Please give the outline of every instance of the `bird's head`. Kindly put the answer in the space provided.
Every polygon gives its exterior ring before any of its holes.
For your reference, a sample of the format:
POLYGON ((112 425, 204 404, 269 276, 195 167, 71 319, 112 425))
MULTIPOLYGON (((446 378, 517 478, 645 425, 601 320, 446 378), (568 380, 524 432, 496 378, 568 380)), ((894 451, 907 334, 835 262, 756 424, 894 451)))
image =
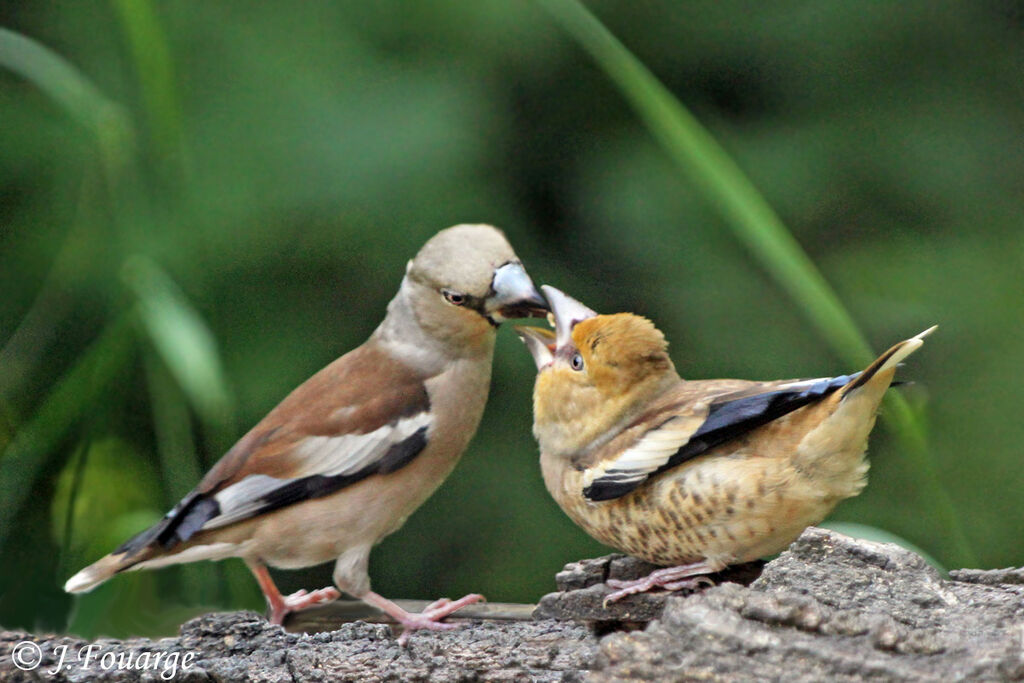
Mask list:
POLYGON ((396 315, 412 315, 420 328, 431 338, 453 347, 491 347, 494 329, 506 319, 545 315, 549 309, 546 301, 534 285, 503 233, 490 225, 457 225, 439 232, 426 243, 408 264, 399 297, 393 303, 396 315))
POLYGON ((516 331, 527 345, 538 368, 534 394, 534 431, 543 450, 555 454, 572 455, 599 444, 612 436, 648 402, 679 379, 667 350, 667 343, 662 333, 646 318, 628 313, 600 315, 558 289, 545 285, 542 289, 549 302, 554 320, 555 331, 537 327, 517 327, 516 331))

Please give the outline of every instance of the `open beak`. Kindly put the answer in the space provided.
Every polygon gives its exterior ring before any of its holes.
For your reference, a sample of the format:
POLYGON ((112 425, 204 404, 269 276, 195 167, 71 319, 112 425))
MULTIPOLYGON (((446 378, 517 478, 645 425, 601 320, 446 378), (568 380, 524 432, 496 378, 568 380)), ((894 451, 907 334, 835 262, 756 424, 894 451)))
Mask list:
POLYGON ((544 284, 541 288, 550 306, 555 330, 531 326, 518 326, 513 328, 525 344, 533 357, 538 370, 542 370, 553 362, 555 351, 571 343, 572 329, 578 322, 597 315, 596 312, 554 287, 544 284))
POLYGON ((515 326, 514 330, 524 343, 531 354, 539 371, 551 363, 554 357, 555 341, 555 332, 546 328, 531 326, 515 326))
POLYGON ((542 289, 550 305, 550 309, 555 319, 556 343, 556 348, 561 348, 571 343, 572 328, 581 321, 598 315, 597 313, 580 302, 554 287, 543 284, 542 289))
POLYGON ((485 306, 487 314, 497 323, 509 318, 544 317, 550 309, 544 297, 537 289, 520 262, 509 262, 496 269, 492 281, 493 294, 486 300, 485 306))

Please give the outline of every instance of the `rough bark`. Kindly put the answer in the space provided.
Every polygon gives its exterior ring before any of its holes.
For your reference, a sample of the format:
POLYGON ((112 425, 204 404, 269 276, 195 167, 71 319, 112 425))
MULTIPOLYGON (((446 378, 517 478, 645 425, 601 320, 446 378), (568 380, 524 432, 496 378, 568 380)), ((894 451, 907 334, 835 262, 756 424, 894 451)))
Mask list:
POLYGON ((388 625, 357 622, 341 625, 339 630, 311 635, 288 633, 252 612, 211 614, 185 623, 179 637, 160 640, 96 641, 96 654, 87 669, 72 654, 62 670, 54 676, 49 673, 58 664, 57 647, 68 644, 70 653, 77 652, 89 643, 73 638, 46 639, 11 632, 0 634, 0 653, 26 638, 39 642, 45 657, 38 668, 28 673, 16 670, 9 659, 0 660, 0 675, 14 681, 80 681, 103 680, 126 681, 159 680, 163 666, 145 671, 117 669, 116 664, 104 667, 100 659, 104 653, 132 654, 136 663, 143 652, 196 653, 187 669, 179 662, 173 681, 254 681, 265 682, 307 681, 516 681, 520 680, 559 681, 578 677, 592 663, 597 643, 584 626, 552 621, 476 624, 454 631, 416 634, 405 647, 399 647, 388 625))
POLYGON ((288 633, 252 613, 211 614, 184 624, 178 637, 160 640, 94 641, 0 631, 0 679, 17 681, 158 680, 168 671, 166 660, 153 665, 154 654, 178 655, 173 681, 268 681, 319 680, 397 681, 758 680, 1024 680, 1024 570, 961 570, 944 579, 916 555, 895 546, 858 541, 819 529, 808 529, 786 553, 764 567, 762 574, 747 587, 731 580, 749 581, 752 568, 723 576, 721 584, 687 596, 632 597, 606 610, 601 606, 607 578, 630 578, 650 568, 620 555, 570 564, 559 576, 560 592, 543 598, 533 621, 472 621, 459 631, 416 633, 405 648, 397 645, 388 625, 354 622, 322 634, 288 633), (12 661, 12 649, 24 640, 38 645, 43 659, 34 671, 20 671, 12 661), (644 629, 595 635, 618 625, 634 626, 659 613, 664 611, 644 629), (93 657, 87 669, 76 655, 91 644, 93 657), (52 675, 63 645, 68 653, 64 669, 52 675), (149 667, 139 670, 143 654, 149 653, 149 667), (572 616, 583 622, 550 618, 572 616))
POLYGON ((687 598, 669 597, 662 617, 642 633, 616 634, 603 639, 592 680, 709 680, 749 681, 769 679, 793 681, 983 681, 1024 680, 1024 592, 1020 570, 954 572, 954 580, 945 580, 919 556, 893 545, 871 543, 812 528, 807 530, 784 554, 766 566, 761 577, 747 588, 728 583, 687 598))

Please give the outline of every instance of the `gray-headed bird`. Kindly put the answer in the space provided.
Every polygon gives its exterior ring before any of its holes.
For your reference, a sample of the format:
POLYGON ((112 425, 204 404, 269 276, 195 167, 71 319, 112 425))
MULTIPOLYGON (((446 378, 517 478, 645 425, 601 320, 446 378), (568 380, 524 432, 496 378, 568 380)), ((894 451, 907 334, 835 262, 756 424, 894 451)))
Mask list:
POLYGON ((809 525, 819 523, 841 500, 857 495, 866 484, 866 446, 879 404, 900 362, 920 347, 931 329, 890 348, 862 372, 830 378, 758 382, 734 379, 689 381, 679 377, 669 356, 664 336, 649 320, 632 314, 600 315, 553 287, 543 286, 554 317, 555 331, 534 327, 517 328, 539 367, 534 390, 534 433, 540 446, 542 475, 548 490, 567 515, 598 541, 655 564, 668 566, 636 581, 608 581, 615 590, 605 602, 657 587, 673 590, 696 585, 703 575, 781 551, 809 525))
POLYGON ((439 620, 482 597, 473 594, 456 601, 441 600, 414 615, 371 590, 367 567, 371 547, 398 528, 432 494, 454 468, 478 426, 488 394, 496 329, 507 318, 542 314, 548 307, 501 231, 487 225, 459 225, 435 234, 408 264, 397 295, 390 301, 383 321, 364 344, 341 357, 299 386, 243 437, 161 521, 66 581, 65 591, 86 592, 121 571, 152 568, 206 559, 242 558, 251 569, 269 604, 271 621, 280 624, 287 613, 339 597, 339 588, 390 615, 404 627, 403 639, 413 630, 451 628, 439 620), (282 597, 266 567, 299 568, 335 560, 334 587, 282 597))

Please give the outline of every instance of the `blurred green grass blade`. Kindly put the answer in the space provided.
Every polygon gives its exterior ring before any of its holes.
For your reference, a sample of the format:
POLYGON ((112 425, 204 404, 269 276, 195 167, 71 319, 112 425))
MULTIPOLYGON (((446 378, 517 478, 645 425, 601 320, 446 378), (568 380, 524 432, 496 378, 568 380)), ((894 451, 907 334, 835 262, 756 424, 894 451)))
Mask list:
POLYGON ((106 161, 113 169, 131 158, 132 132, 128 117, 120 106, 108 99, 73 65, 50 49, 27 37, 0 27, 0 65, 18 74, 36 86, 96 136, 106 161))
MULTIPOLYGON (((661 145, 723 215, 737 237, 797 303, 830 345, 852 365, 863 367, 874 358, 870 346, 823 276, 757 189, 715 139, 674 96, 579 0, 537 0, 608 74, 661 145)), ((887 400, 890 417, 906 453, 915 463, 929 498, 934 501, 941 525, 951 533, 958 561, 967 566, 977 566, 977 559, 928 449, 922 422, 902 397, 894 393, 887 400)))
POLYGON ((87 462, 87 456, 90 440, 86 438, 79 443, 72 460, 74 469, 71 483, 66 498, 66 509, 63 518, 63 532, 58 540, 60 544, 60 559, 58 563, 57 577, 70 576, 73 570, 68 561, 71 554, 71 549, 74 530, 75 514, 75 502, 80 492, 87 462))
POLYGON ((0 64, 30 81, 84 125, 91 128, 97 127, 104 118, 116 109, 80 71, 60 56, 32 39, 0 27, 0 64))
MULTIPOLYGON (((201 477, 201 468, 193 436, 189 411, 185 398, 162 362, 154 352, 146 353, 145 366, 163 486, 168 495, 167 508, 173 506, 197 484, 201 477)), ((216 600, 218 585, 215 574, 202 567, 186 564, 178 568, 181 585, 181 593, 191 601, 201 604, 213 604, 216 600)))
POLYGON ((176 284, 155 262, 145 256, 134 256, 127 259, 122 269, 122 278, 136 298, 140 321, 162 360, 201 418, 214 426, 222 426, 230 422, 233 406, 213 334, 176 284))
POLYGON ((188 408, 180 389, 175 383, 160 359, 149 353, 145 359, 145 367, 161 470, 164 486, 170 497, 168 503, 173 504, 186 495, 201 477, 201 467, 197 459, 197 455, 188 408))
POLYGON ((858 366, 868 364, 874 357, 867 342, 829 285, 769 205, 726 152, 682 104, 585 7, 575 0, 538 0, 592 56, 621 90, 635 110, 665 149, 723 214, 739 239, 754 252, 759 261, 806 311, 819 331, 844 358, 858 366))
POLYGON ((182 115, 171 50, 160 22, 155 4, 150 0, 112 0, 112 4, 126 38, 136 70, 149 125, 150 136, 163 159, 179 159, 182 151, 182 115))
POLYGON ((0 548, 4 542, 16 515, 31 493, 36 479, 70 429, 101 397, 111 381, 130 362, 133 347, 129 316, 122 315, 83 353, 74 367, 60 379, 33 416, 17 432, 0 458, 0 548))

